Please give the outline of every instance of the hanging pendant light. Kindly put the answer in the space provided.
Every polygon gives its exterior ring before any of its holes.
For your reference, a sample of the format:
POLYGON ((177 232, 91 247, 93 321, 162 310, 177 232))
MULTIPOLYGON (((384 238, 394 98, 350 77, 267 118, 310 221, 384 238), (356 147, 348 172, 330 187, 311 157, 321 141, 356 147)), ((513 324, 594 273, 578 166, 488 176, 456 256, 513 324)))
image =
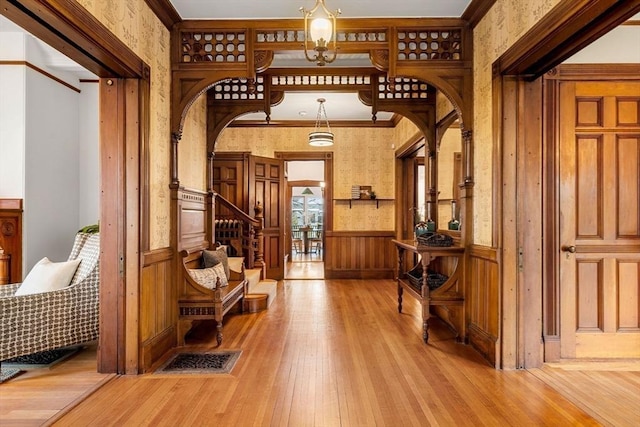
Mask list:
POLYGON ((324 106, 325 98, 318 98, 317 101, 319 105, 314 131, 309 133, 309 145, 319 147, 331 146, 334 142, 334 135, 331 131, 324 106), (326 125, 326 131, 321 130, 321 125, 323 114, 326 125))
POLYGON ((324 0, 316 0, 315 6, 311 10, 306 10, 303 6, 299 9, 304 15, 304 53, 307 60, 311 62, 315 62, 319 66, 323 66, 334 61, 337 55, 336 34, 336 17, 341 14, 341 9, 331 12, 326 8, 324 0), (311 56, 308 52, 308 42, 313 43, 314 47, 315 55, 311 56), (329 44, 333 39, 332 46, 333 51, 330 57, 324 55, 329 49, 329 44), (316 11, 320 12, 315 17, 313 16, 316 11), (318 11, 319 7, 322 10, 318 11), (311 18, 311 23, 308 22, 311 18))

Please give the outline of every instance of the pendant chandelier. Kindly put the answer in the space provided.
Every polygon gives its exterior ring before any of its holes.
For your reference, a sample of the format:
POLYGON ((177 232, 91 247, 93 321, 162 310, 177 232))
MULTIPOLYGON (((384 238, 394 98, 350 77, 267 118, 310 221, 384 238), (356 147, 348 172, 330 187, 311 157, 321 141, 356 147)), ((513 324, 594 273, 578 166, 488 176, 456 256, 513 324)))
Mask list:
POLYGON ((301 6, 300 10, 304 16, 304 53, 307 60, 311 62, 315 62, 319 66, 323 66, 334 61, 337 55, 336 36, 336 17, 341 14, 341 9, 331 12, 326 8, 324 0, 316 0, 315 6, 310 11, 301 6), (315 53, 312 57, 308 51, 308 43, 313 43, 315 53), (329 56, 325 55, 329 49, 329 44, 333 40, 332 47, 333 53, 329 56), (315 12, 320 12, 314 17, 315 12), (319 7, 322 10, 318 11, 319 7))
POLYGON ((324 147, 333 145, 334 141, 334 135, 331 131, 324 106, 325 98, 317 98, 319 105, 314 131, 309 133, 309 145, 317 147, 324 147), (321 129, 322 116, 326 124, 326 132, 321 129))

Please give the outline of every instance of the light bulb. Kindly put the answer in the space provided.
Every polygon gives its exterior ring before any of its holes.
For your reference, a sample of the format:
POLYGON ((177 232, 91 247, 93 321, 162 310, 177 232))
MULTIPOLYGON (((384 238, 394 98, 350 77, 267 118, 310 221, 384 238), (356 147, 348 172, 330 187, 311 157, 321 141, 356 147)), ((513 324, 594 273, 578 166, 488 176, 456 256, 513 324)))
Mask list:
POLYGON ((311 22, 310 29, 310 34, 313 41, 318 45, 321 39, 323 39, 325 47, 328 44, 332 37, 332 25, 331 21, 327 18, 316 18, 311 22))

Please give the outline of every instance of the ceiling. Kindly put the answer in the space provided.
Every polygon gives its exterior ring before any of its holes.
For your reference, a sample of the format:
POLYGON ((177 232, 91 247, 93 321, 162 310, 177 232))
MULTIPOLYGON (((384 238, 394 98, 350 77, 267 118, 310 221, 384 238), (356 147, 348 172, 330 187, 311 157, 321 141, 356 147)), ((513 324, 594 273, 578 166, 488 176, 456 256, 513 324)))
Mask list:
MULTIPOLYGON (((314 5, 316 0, 179 0, 169 0, 183 19, 274 19, 301 18, 300 6, 310 10, 314 5)), ((325 0, 326 8, 332 11, 340 8, 342 12, 341 17, 351 18, 372 17, 460 17, 472 0, 397 0, 393 1, 385 0, 325 0)))

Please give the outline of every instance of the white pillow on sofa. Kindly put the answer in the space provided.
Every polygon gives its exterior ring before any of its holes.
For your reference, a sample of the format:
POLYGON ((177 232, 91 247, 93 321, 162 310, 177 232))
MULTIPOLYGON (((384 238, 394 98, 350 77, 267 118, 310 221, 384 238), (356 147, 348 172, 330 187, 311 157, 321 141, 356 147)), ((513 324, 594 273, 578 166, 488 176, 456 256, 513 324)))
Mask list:
POLYGON ((223 287, 228 286, 228 280, 224 270, 223 263, 219 263, 214 266, 200 269, 188 269, 188 272, 195 282, 204 287, 210 289, 215 289, 218 277, 220 280, 220 286, 223 287))
POLYGON ((47 292, 64 288, 69 285, 82 259, 78 259, 64 262, 51 262, 47 257, 43 257, 32 269, 14 295, 17 296, 47 292))

